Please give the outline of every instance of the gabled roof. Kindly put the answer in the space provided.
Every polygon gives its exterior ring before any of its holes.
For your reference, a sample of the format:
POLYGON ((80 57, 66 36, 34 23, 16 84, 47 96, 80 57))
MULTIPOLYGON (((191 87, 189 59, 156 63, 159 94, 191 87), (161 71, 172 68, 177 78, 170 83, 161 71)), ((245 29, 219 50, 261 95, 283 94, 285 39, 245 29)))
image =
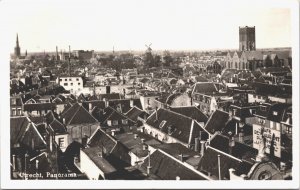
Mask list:
POLYGON ((218 154, 220 157, 220 163, 221 179, 230 179, 229 174, 229 169, 231 168, 235 169, 236 174, 240 175, 243 174, 247 174, 250 170, 252 166, 252 164, 245 162, 226 153, 209 146, 205 149, 205 153, 200 162, 198 168, 199 171, 205 171, 210 173, 214 176, 218 177, 219 175, 218 160, 218 154))
POLYGON ((13 145, 19 142, 22 136, 30 123, 30 121, 27 117, 23 116, 21 117, 11 117, 10 120, 10 139, 11 145, 13 145))
POLYGON ((169 134, 171 136, 176 139, 177 139, 182 142, 185 143, 189 144, 193 138, 200 136, 199 135, 200 131, 204 130, 192 119, 181 114, 168 110, 161 108, 156 112, 158 113, 154 112, 151 116, 149 116, 146 122, 149 125, 167 134, 171 129, 171 134, 169 134))
MULTIPOLYGON (((206 180, 209 178, 208 177, 194 169, 190 168, 179 160, 161 150, 157 150, 152 154, 150 156, 151 170, 151 174, 156 176, 157 177, 162 180, 176 180, 176 177, 180 177, 181 180, 206 180)), ((146 158, 143 164, 141 169, 145 171, 148 165, 148 159, 150 158, 146 158)))
POLYGON ((127 99, 111 100, 109 102, 109 106, 114 107, 112 108, 117 109, 120 105, 123 113, 124 113, 128 112, 131 108, 131 103, 130 105, 131 100, 133 102, 133 106, 135 106, 141 109, 142 109, 142 107, 140 99, 139 98, 137 99, 127 99))
POLYGON ((117 171, 103 156, 101 157, 99 156, 99 152, 102 151, 100 147, 92 147, 83 149, 82 150, 92 161, 104 174, 109 174, 117 171))
POLYGON ((104 147, 106 152, 108 153, 112 152, 115 147, 117 143, 117 140, 116 140, 112 137, 103 131, 102 129, 98 128, 95 132, 90 138, 88 142, 88 145, 91 147, 104 147))
POLYGON ((64 125, 56 119, 55 119, 48 125, 51 127, 55 133, 62 134, 67 132, 67 131, 64 125))
POLYGON ((133 107, 126 113, 125 114, 127 117, 134 121, 137 121, 138 117, 144 118, 145 116, 148 117, 149 115, 149 114, 142 110, 134 106, 135 107, 133 107))
POLYGON ((114 100, 121 99, 121 95, 118 93, 112 93, 108 94, 99 94, 99 98, 97 99, 101 100, 105 100, 103 99, 108 100, 114 100))
POLYGON ((213 134, 217 131, 221 131, 225 128, 226 124, 229 119, 229 113, 220 110, 216 110, 209 118, 204 128, 210 133, 213 134))
POLYGON ((165 143, 163 144, 158 144, 152 145, 153 148, 162 150, 163 151, 169 154, 178 159, 180 159, 180 155, 182 154, 184 158, 188 157, 192 157, 196 155, 198 155, 200 154, 186 147, 181 144, 177 143, 165 143))
POLYGON ((235 141, 235 145, 232 149, 231 153, 230 154, 229 143, 229 137, 219 134, 212 138, 210 142, 210 146, 221 151, 231 155, 236 158, 246 160, 249 162, 254 162, 253 159, 255 159, 256 156, 258 152, 258 150, 252 147, 242 143, 235 141))
POLYGON ((208 119, 206 115, 201 112, 197 107, 193 106, 188 106, 184 107, 170 107, 170 110, 186 116, 191 118, 197 121, 198 122, 202 122, 206 123, 208 119))
POLYGON ((33 104, 24 104, 24 111, 37 111, 48 110, 52 110, 56 108, 56 104, 52 103, 35 103, 33 104))
POLYGON ((77 103, 74 104, 74 105, 65 112, 62 115, 61 113, 61 118, 64 119, 65 119, 65 123, 66 125, 75 124, 89 123, 93 123, 98 122, 85 108, 77 103))
POLYGON ((290 108, 291 108, 292 105, 290 104, 280 103, 275 104, 271 105, 267 116, 267 119, 271 121, 277 122, 281 122, 285 119, 283 119, 285 115, 286 110, 290 108))
POLYGON ((203 93, 201 94, 209 93, 218 92, 218 91, 214 83, 210 82, 198 82, 194 84, 193 88, 192 93, 203 93))

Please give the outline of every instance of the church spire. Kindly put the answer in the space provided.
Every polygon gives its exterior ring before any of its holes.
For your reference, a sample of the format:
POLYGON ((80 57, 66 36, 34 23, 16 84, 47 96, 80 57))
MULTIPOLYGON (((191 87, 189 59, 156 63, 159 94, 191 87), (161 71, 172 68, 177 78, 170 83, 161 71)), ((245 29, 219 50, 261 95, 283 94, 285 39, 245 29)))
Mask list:
POLYGON ((16 42, 15 53, 15 57, 19 58, 21 54, 21 52, 19 44, 18 34, 17 32, 16 42))
POLYGON ((17 32, 16 43, 16 47, 20 47, 19 46, 18 34, 17 32))

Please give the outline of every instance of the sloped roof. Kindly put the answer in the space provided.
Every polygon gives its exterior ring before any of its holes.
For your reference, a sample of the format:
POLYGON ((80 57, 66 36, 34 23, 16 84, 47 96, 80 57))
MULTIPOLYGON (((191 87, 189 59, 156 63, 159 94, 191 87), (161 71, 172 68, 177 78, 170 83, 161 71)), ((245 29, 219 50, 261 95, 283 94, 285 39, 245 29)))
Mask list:
MULTIPOLYGON (((205 176, 203 174, 199 174, 198 172, 194 171, 183 164, 182 162, 161 150, 157 150, 152 154, 150 156, 151 170, 151 174, 156 176, 157 177, 162 180, 176 180, 177 175, 182 180, 206 180, 205 176)), ((145 171, 148 165, 148 158, 147 157, 142 165, 142 169, 145 171)))
POLYGON ((218 155, 220 155, 220 163, 221 179, 225 179, 223 178, 230 179, 229 176, 229 169, 231 168, 235 169, 237 173, 242 174, 247 174, 250 170, 252 166, 252 164, 250 164, 232 156, 226 153, 209 146, 208 146, 203 157, 201 159, 198 168, 199 171, 203 171, 209 172, 213 175, 217 177, 219 176, 218 159, 218 155))
POLYGON ((106 152, 110 153, 111 152, 112 152, 117 143, 117 141, 112 137, 103 131, 102 129, 98 128, 95 133, 91 136, 88 142, 89 146, 92 147, 104 147, 106 152))
POLYGON ((208 119, 206 115, 201 112, 197 107, 193 106, 187 106, 185 107, 170 107, 170 110, 186 116, 196 120, 198 122, 202 122, 206 123, 208 119))
POLYGON ((205 131, 206 129, 209 133, 213 134, 217 131, 222 131, 224 129, 229 118, 229 113, 220 110, 216 110, 209 118, 205 126, 205 131))
POLYGON ((281 122, 285 119, 283 119, 285 114, 285 111, 292 106, 291 104, 279 103, 271 105, 268 113, 267 118, 268 120, 276 122, 281 122))
POLYGON ((192 157, 196 155, 198 155, 200 154, 186 147, 181 144, 177 143, 165 143, 163 144, 158 144, 152 145, 153 148, 162 150, 163 151, 169 154, 178 159, 180 159, 180 154, 183 154, 184 157, 192 157))
POLYGON ((214 83, 210 82, 198 82, 194 84, 193 91, 191 92, 196 93, 204 93, 202 94, 209 93, 218 92, 216 87, 214 83))
POLYGON ((85 108, 77 103, 74 104, 74 105, 61 115, 62 119, 65 119, 66 125, 74 124, 89 123, 93 123, 98 122, 85 108))
POLYGON ((171 132, 170 136, 179 140, 185 143, 189 143, 189 140, 194 138, 195 136, 199 135, 199 132, 203 130, 199 125, 190 118, 178 113, 168 110, 161 108, 156 112, 158 113, 154 112, 147 120, 146 123, 151 126, 158 129, 163 132, 167 134, 168 134, 168 130, 169 126, 171 128, 171 132), (157 118, 156 120, 156 116, 157 114, 157 118))
POLYGON ((245 144, 235 141, 235 145, 232 149, 231 153, 230 154, 229 145, 229 137, 219 134, 212 138, 210 142, 210 146, 221 151, 231 155, 239 159, 247 160, 249 162, 254 162, 253 159, 255 159, 256 156, 258 152, 258 150, 245 144))
POLYGON ((149 114, 142 110, 134 106, 135 107, 133 107, 125 114, 126 116, 134 121, 137 121, 138 117, 140 117, 144 118, 144 116, 148 117, 149 115, 149 114))
POLYGON ((108 100, 114 100, 121 99, 121 95, 118 93, 112 93, 108 94, 99 94, 99 100, 105 100, 103 99, 108 100))
POLYGON ((122 109, 123 114, 124 113, 128 112, 131 108, 130 103, 130 101, 133 101, 133 106, 135 106, 141 109, 142 109, 142 107, 140 99, 139 98, 137 99, 127 99, 111 100, 109 102, 109 106, 113 107, 115 109, 120 105, 122 109))
POLYGON ((12 145, 19 142, 21 138, 28 126, 30 122, 28 118, 23 116, 21 117, 11 117, 10 120, 10 141, 12 145))
POLYGON ((55 119, 49 124, 56 134, 57 133, 62 134, 62 133, 66 133, 67 131, 64 125, 56 119, 55 119))
POLYGON ((24 104, 24 111, 35 111, 48 110, 52 110, 56 108, 56 104, 52 103, 35 103, 33 104, 24 104))
POLYGON ((118 171, 103 157, 101 157, 98 155, 101 150, 101 148, 99 147, 92 147, 83 149, 82 150, 93 162, 104 174, 107 174, 112 173, 118 171))

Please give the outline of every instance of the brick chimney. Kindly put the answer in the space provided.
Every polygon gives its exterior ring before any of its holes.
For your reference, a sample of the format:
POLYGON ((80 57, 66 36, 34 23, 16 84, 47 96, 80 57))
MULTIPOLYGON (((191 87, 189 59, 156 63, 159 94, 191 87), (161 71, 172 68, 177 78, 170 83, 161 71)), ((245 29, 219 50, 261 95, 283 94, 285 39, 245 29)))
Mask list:
POLYGON ((199 150, 199 138, 195 138, 195 144, 194 148, 195 152, 198 152, 199 150))

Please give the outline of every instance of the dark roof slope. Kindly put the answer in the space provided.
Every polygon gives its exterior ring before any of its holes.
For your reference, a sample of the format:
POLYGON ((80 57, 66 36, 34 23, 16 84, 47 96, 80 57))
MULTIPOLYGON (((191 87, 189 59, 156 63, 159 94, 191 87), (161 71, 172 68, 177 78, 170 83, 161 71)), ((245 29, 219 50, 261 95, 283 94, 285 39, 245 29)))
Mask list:
POLYGON ((26 117, 11 117, 10 120, 10 139, 11 145, 13 145, 19 142, 26 129, 30 122, 28 118, 26 117))
POLYGON ((65 112, 61 115, 62 119, 65 119, 65 123, 66 125, 75 124, 89 123, 93 123, 98 122, 85 108, 77 103, 75 104, 65 112))
MULTIPOLYGON (((205 176, 200 174, 197 172, 187 167, 180 161, 168 154, 160 150, 156 150, 153 154, 150 155, 151 170, 151 174, 156 176, 157 177, 162 180, 176 180, 177 175, 182 180, 206 180, 205 176)), ((147 165, 148 167, 149 158, 146 158, 143 164, 142 165, 142 169, 146 171, 147 165)))
POLYGON ((193 92, 194 93, 203 93, 201 94, 209 93, 218 92, 216 87, 214 83, 208 82, 198 82, 194 85, 193 92))
POLYGON ((208 119, 206 115, 201 112, 197 107, 193 106, 188 106, 186 107, 170 107, 170 110, 186 116, 196 120, 198 122, 202 122, 206 123, 208 119))
POLYGON ((134 121, 137 121, 138 117, 144 118, 145 116, 148 117, 149 115, 149 114, 142 110, 136 107, 131 108, 125 115, 126 115, 126 116, 134 121))
POLYGON ((220 110, 216 110, 209 118, 205 126, 205 128, 209 133, 213 134, 217 131, 222 131, 224 129, 229 118, 229 114, 226 112, 220 110))

